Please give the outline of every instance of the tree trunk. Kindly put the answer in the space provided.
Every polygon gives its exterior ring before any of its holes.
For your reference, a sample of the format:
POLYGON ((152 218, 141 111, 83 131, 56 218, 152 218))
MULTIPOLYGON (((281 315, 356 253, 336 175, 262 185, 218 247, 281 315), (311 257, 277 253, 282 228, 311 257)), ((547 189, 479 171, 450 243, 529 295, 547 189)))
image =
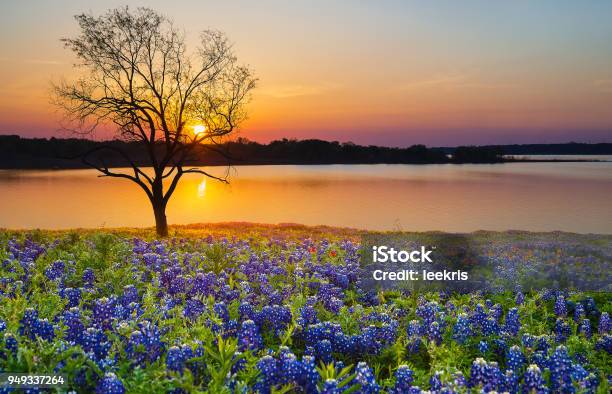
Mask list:
POLYGON ((155 219, 156 227, 156 232, 159 237, 168 237, 168 227, 167 220, 165 212, 165 204, 157 202, 153 202, 153 207, 155 219))

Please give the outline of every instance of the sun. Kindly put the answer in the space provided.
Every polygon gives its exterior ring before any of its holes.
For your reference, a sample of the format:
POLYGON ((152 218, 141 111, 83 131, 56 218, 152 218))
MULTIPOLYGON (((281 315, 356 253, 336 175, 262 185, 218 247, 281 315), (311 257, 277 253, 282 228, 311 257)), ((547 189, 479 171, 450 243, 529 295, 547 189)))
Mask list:
POLYGON ((197 125, 193 127, 194 133, 196 135, 198 135, 205 132, 206 131, 206 127, 203 125, 197 125))

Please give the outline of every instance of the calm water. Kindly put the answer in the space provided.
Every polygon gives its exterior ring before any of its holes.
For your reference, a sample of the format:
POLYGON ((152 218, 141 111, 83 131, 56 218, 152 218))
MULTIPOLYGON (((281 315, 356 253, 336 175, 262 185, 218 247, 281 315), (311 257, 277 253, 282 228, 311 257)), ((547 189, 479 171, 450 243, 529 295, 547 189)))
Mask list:
MULTIPOLYGON (((196 175, 185 176, 168 206, 169 223, 244 221, 271 223, 289 222, 380 229, 463 231, 515 229, 541 231, 560 230, 584 233, 612 233, 612 162, 595 163, 520 163, 489 165, 387 165, 255 166, 237 167, 231 170, 231 184, 227 185, 196 175)), ((149 226, 153 224, 150 206, 144 194, 136 185, 123 179, 97 178, 94 170, 70 170, 52 171, 10 170, 0 172, 0 227, 17 228, 47 228, 149 226)), ((208 170, 219 175, 226 169, 218 167, 208 170)))

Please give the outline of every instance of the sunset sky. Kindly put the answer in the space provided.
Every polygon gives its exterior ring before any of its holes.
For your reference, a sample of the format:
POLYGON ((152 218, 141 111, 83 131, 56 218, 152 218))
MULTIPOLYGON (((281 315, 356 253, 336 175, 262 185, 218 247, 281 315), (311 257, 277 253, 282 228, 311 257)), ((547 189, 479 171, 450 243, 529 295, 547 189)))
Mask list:
MULTIPOLYGON (((606 1, 348 1, 148 1, 129 2, 154 8, 174 20, 176 25, 185 29, 192 47, 199 31, 210 27, 224 31, 234 43, 240 60, 253 66, 260 81, 249 109, 250 116, 240 135, 263 142, 278 138, 313 138, 395 146, 423 143, 431 146, 488 143, 612 142, 612 2, 606 1)), ((126 1, 46 1, 3 2, 0 8, 0 134, 19 134, 25 136, 67 136, 59 130, 58 117, 49 101, 50 81, 74 75, 72 54, 63 48, 59 39, 77 33, 73 15, 87 10, 97 14, 126 1)))

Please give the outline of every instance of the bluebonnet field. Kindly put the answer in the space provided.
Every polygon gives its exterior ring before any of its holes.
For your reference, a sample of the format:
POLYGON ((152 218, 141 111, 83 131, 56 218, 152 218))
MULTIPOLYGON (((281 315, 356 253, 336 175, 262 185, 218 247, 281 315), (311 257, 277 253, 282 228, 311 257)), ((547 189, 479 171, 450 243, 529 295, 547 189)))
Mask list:
MULTIPOLYGON (((612 371, 611 301, 609 292, 589 293, 565 291, 479 291, 463 294, 436 292, 413 294, 396 290, 374 293, 361 290, 357 283, 360 260, 357 239, 345 240, 338 233, 319 233, 310 240, 305 233, 281 238, 265 234, 232 238, 246 232, 237 231, 224 235, 175 237, 162 241, 118 233, 0 233, 0 371, 60 373, 67 377, 68 385, 60 390, 97 393, 156 392, 362 393, 481 392, 536 393, 608 393, 612 371)), ((555 253, 559 261, 574 259, 570 244, 558 243, 554 234, 533 244, 531 258, 524 264, 536 264, 539 253, 555 253)), ((499 233, 489 256, 507 278, 509 266, 517 266, 517 254, 499 233)), ((592 242, 610 257, 611 238, 597 238, 592 242)))

